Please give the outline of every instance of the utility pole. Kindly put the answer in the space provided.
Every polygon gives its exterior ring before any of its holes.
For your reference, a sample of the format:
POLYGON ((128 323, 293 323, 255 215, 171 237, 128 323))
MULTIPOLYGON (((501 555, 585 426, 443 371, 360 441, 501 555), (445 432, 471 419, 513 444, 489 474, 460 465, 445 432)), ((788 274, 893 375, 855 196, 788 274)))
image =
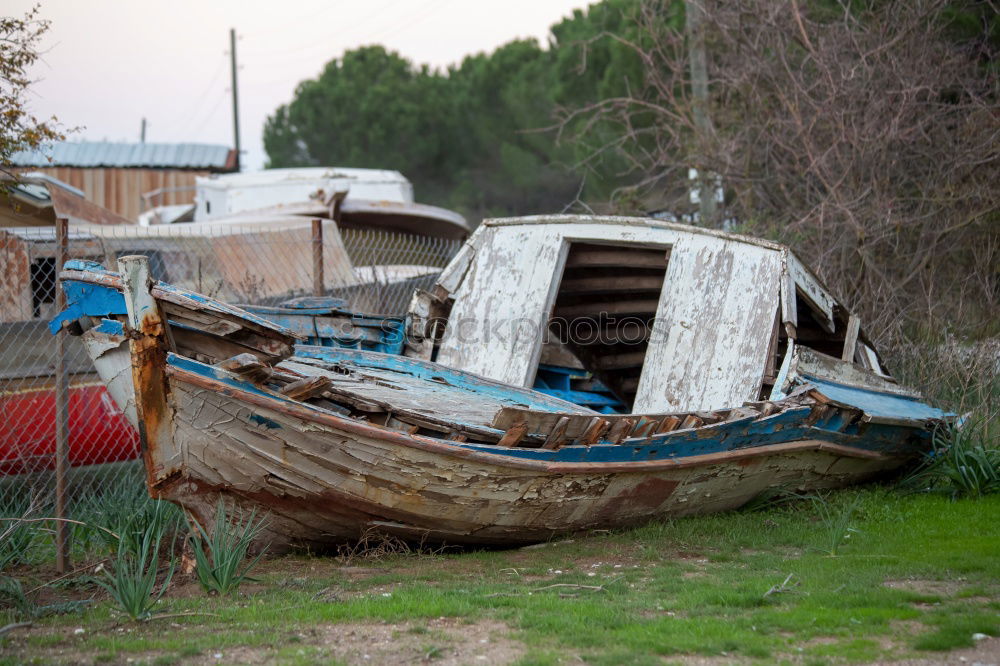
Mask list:
POLYGON ((235 29, 230 29, 231 80, 233 119, 236 166, 237 173, 241 170, 241 148, 239 124, 238 101, 237 68, 236 41, 236 34, 235 29))
POLYGON ((145 143, 147 122, 144 116, 141 121, 140 143, 145 143))
MULTIPOLYGON (((703 16, 704 10, 701 4, 704 0, 685 0, 685 26, 687 35, 693 108, 693 117, 697 134, 695 138, 697 144, 707 140, 710 134, 712 125, 708 112, 708 91, 707 60, 704 41, 703 16)), ((716 177, 700 168, 697 172, 697 180, 699 211, 699 224, 703 226, 710 225, 714 226, 716 222, 716 177)))

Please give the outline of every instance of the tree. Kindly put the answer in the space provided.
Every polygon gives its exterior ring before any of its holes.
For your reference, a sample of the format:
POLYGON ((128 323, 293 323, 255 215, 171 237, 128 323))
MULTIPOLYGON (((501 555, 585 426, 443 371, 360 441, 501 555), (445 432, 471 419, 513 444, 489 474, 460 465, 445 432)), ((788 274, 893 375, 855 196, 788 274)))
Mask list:
POLYGON ((606 198, 627 166, 617 159, 588 161, 593 151, 586 141, 558 143, 556 133, 543 130, 553 124, 556 107, 573 107, 624 91, 641 80, 642 69, 633 52, 615 41, 597 39, 608 31, 628 31, 638 0, 605 0, 556 24, 547 50, 532 40, 516 40, 487 53, 470 56, 444 72, 430 71, 378 46, 356 49, 329 63, 318 78, 300 84, 291 103, 278 108, 266 121, 264 140, 270 166, 331 165, 396 168, 412 179, 420 200, 458 209, 474 220, 487 215, 514 215, 560 211, 579 196, 606 198))
POLYGON ((300 83, 291 103, 278 109, 265 123, 264 144, 269 156, 268 166, 331 165, 396 169, 432 181, 447 164, 448 159, 441 141, 440 127, 448 115, 440 78, 425 68, 416 68, 407 60, 377 45, 346 52, 343 58, 328 63, 319 78, 300 83))
POLYGON ((690 213, 688 167, 720 175, 726 194, 723 217, 753 233, 791 242, 836 290, 861 310, 872 332, 888 336, 908 331, 938 334, 956 320, 973 329, 995 327, 998 317, 1000 236, 1000 120, 995 52, 996 18, 970 31, 968 18, 981 3, 940 0, 855 0, 851 2, 766 0, 705 0, 704 34, 708 56, 710 128, 695 121, 681 4, 673 0, 646 0, 635 37, 615 36, 643 62, 642 86, 565 113, 565 125, 588 133, 592 127, 614 127, 620 141, 599 148, 631 164, 631 183, 616 193, 622 209, 665 208, 678 214, 690 213))
POLYGON ((4 176, 0 185, 5 190, 16 178, 11 159, 17 151, 36 149, 47 142, 65 139, 55 117, 40 122, 27 108, 26 94, 32 82, 29 76, 29 70, 39 57, 38 48, 40 40, 49 27, 49 22, 38 18, 39 10, 37 5, 22 17, 0 17, 0 171, 4 176))

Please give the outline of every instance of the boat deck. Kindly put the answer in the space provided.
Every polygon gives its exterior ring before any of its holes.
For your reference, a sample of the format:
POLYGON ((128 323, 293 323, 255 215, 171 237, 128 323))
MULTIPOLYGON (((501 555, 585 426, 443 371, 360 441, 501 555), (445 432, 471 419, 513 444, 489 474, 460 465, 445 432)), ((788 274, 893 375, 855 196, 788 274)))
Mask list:
POLYGON ((440 432, 459 431, 486 436, 492 439, 504 433, 492 427, 493 420, 506 408, 517 408, 548 412, 596 415, 593 411, 570 402, 527 389, 506 385, 465 372, 449 369, 416 359, 379 353, 323 347, 298 346, 295 356, 277 365, 279 370, 306 377, 324 377, 328 382, 320 386, 323 397, 357 411, 372 414, 385 413, 440 432))

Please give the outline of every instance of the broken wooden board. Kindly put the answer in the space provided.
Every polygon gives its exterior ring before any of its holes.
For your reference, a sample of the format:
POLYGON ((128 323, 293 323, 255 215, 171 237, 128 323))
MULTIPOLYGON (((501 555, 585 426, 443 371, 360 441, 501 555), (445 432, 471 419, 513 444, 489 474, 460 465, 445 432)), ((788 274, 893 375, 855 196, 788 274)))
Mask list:
MULTIPOLYGON (((291 355, 294 342, 302 337, 264 318, 231 305, 161 282, 155 282, 149 290, 169 322, 168 339, 184 347, 185 353, 199 353, 219 361, 249 350, 260 358, 281 359, 291 355), (186 344, 186 337, 192 337, 190 344, 186 344)), ((67 294, 68 308, 53 320, 49 328, 61 326, 63 321, 71 321, 83 316, 105 317, 126 314, 126 307, 121 276, 93 262, 72 260, 59 275, 67 294)))
POLYGON ((495 416, 505 407, 526 407, 593 416, 592 411, 547 395, 499 383, 415 359, 376 353, 332 348, 303 346, 298 348, 296 356, 281 363, 278 368, 305 377, 323 377, 329 382, 324 390, 346 404, 363 403, 376 406, 400 419, 444 433, 455 431, 473 435, 488 441, 496 441, 509 428, 497 429, 492 426, 495 416))
MULTIPOLYGON (((741 418, 759 414, 760 410, 742 407, 731 410, 721 410, 713 412, 658 414, 604 414, 599 417, 607 422, 608 426, 602 433, 606 441, 617 443, 634 436, 646 436, 730 420, 734 411, 741 418)), ((593 415, 534 410, 515 407, 504 407, 497 413, 491 425, 498 430, 506 430, 520 424, 526 425, 526 433, 546 437, 546 448, 555 448, 558 443, 566 443, 585 439, 589 429, 595 427, 593 415)))
POLYGON ((845 385, 912 398, 921 398, 919 392, 903 387, 891 380, 862 368, 855 364, 822 354, 806 347, 798 346, 795 352, 795 362, 794 371, 801 376, 820 378, 845 385))

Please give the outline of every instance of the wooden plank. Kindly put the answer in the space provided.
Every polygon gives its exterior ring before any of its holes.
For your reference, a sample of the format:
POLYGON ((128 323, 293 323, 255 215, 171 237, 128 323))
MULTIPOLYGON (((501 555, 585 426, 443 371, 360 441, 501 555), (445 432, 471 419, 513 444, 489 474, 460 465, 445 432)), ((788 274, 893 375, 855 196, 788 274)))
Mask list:
POLYGON ((567 267, 616 267, 620 266, 634 268, 664 268, 667 264, 667 253, 655 250, 644 251, 633 249, 621 249, 610 247, 588 248, 577 250, 567 261, 567 267))
POLYGON ((165 326, 164 318, 152 293, 148 256, 123 256, 117 260, 127 312, 129 347, 138 428, 147 484, 152 489, 162 479, 176 472, 181 462, 181 446, 173 437, 173 403, 167 398, 170 391, 166 376, 167 369, 164 332, 165 326))
POLYGON ((608 440, 617 443, 628 437, 645 437, 662 432, 669 432, 682 427, 699 427, 695 423, 705 424, 744 418, 758 414, 760 410, 752 407, 742 407, 710 413, 690 414, 685 413, 640 415, 603 414, 599 416, 535 410, 512 407, 506 407, 498 411, 492 422, 492 428, 499 430, 507 430, 520 423, 526 424, 528 435, 545 437, 549 440, 583 440, 588 430, 594 426, 596 417, 608 423, 603 436, 608 440))
POLYGON ((837 301, 827 292, 812 274, 790 251, 786 260, 788 274, 793 281, 798 292, 808 303, 812 308, 816 319, 825 330, 830 333, 835 333, 835 324, 833 316, 833 309, 837 301))
POLYGON ((860 317, 852 313, 849 317, 845 333, 844 345, 841 359, 847 362, 853 362, 860 329, 860 317))
POLYGON ((671 432, 679 427, 682 423, 682 419, 676 416, 667 416, 662 419, 658 425, 657 429, 657 433, 671 432))
POLYGON ((798 323, 796 292, 794 279, 788 271, 786 266, 783 270, 780 283, 780 302, 781 318, 783 322, 796 328, 798 323))
POLYGON ((780 335, 781 319, 781 313, 779 308, 775 314, 775 319, 769 344, 768 349, 763 381, 764 383, 773 385, 777 375, 777 355, 780 335))
MULTIPOLYGON (((920 394, 912 390, 903 387, 873 370, 867 370, 853 363, 834 358, 804 347, 798 347, 796 354, 796 372, 855 387, 913 398, 921 398, 920 394)), ((862 353, 869 348, 861 342, 862 353)))
POLYGON ((573 295, 584 294, 630 293, 642 291, 660 291, 663 283, 663 278, 659 276, 629 276, 627 277, 595 277, 564 279, 559 288, 560 293, 573 295))
POLYGON ((655 313, 659 303, 659 299, 631 299, 629 300, 612 300, 598 301, 573 305, 557 306, 554 311, 555 316, 571 319, 577 317, 596 316, 602 313, 619 315, 655 313))
POLYGON ((678 429, 687 429, 701 427, 705 422, 700 418, 692 414, 693 415, 687 415, 681 422, 678 427, 678 429))
POLYGON ((673 249, 633 409, 640 413, 669 413, 716 409, 737 406, 757 396, 761 387, 775 311, 778 306, 781 275, 781 253, 770 249, 709 236, 691 235, 678 241, 673 249))
POLYGON ((458 368, 517 386, 529 386, 533 383, 541 350, 542 333, 547 329, 548 317, 562 271, 567 249, 560 239, 554 237, 544 228, 521 228, 498 236, 493 229, 483 238, 476 252, 476 261, 470 267, 455 296, 455 303, 436 360, 446 366, 458 368))
POLYGON ((295 400, 303 401, 321 394, 325 392, 330 386, 330 380, 324 377, 307 377, 291 383, 283 387, 280 392, 288 398, 295 400))
POLYGON ((242 353, 216 364, 219 368, 232 372, 254 383, 259 383, 267 380, 273 372, 271 368, 258 359, 255 355, 248 353, 242 353))
POLYGON ((527 433, 528 428, 527 424, 522 422, 522 423, 515 424, 509 429, 505 433, 498 443, 498 446, 503 447, 514 447, 522 440, 527 433))
POLYGON ((629 436, 635 424, 635 420, 631 418, 626 417, 619 419, 609 419, 611 422, 611 426, 608 431, 607 435, 607 439, 615 444, 619 444, 624 439, 629 436))
POLYGON ((885 376, 882 370, 880 361, 877 353, 874 348, 866 344, 862 344, 862 352, 866 359, 868 367, 877 374, 885 376))
MULTIPOLYGON (((594 417, 590 419, 584 432, 575 443, 580 445, 589 446, 594 445, 608 429, 610 425, 609 420, 599 417, 594 417)), ((527 429, 527 423, 524 428, 527 429)))
POLYGON ((570 419, 565 416, 561 416, 554 426, 543 444, 543 448, 548 449, 554 449, 559 447, 565 440, 565 435, 570 419))

